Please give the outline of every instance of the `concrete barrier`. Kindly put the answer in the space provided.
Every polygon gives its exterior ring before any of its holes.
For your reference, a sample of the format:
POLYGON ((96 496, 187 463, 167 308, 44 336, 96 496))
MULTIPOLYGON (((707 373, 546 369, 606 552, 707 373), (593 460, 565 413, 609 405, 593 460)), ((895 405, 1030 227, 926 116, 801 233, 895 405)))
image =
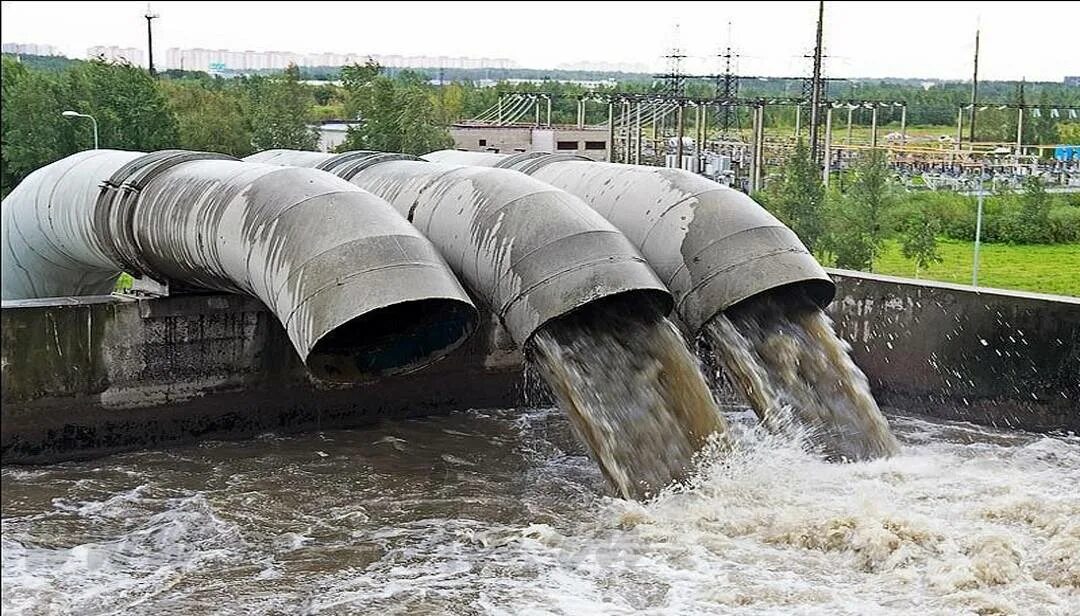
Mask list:
MULTIPOLYGON (((202 438, 243 437, 270 431, 279 433, 361 425, 373 421, 470 409, 519 406, 523 401, 521 354, 495 320, 486 316, 476 334, 449 357, 418 372, 345 387, 316 381, 305 371, 279 322, 257 301, 237 295, 212 294, 138 300, 114 296, 4 302, 2 312, 2 417, 0 423, 0 455, 3 463, 44 462, 202 438)), ((851 342, 857 363, 863 368, 883 406, 927 415, 1036 430, 1080 430, 1080 299, 982 289, 833 270, 839 293, 830 309, 842 336, 851 342)))
POLYGON ((520 396, 521 355, 489 317, 474 335, 448 357, 420 371, 356 385, 341 385, 316 381, 303 366, 279 321, 257 301, 240 295, 213 294, 136 300, 110 296, 4 302, 2 312, 2 421, 0 425, 0 459, 4 462, 44 462, 201 438, 250 436, 269 431, 284 432, 362 425, 383 419, 425 415, 456 409, 515 405, 520 396))
POLYGON ((972 287, 839 270, 829 271, 838 285, 837 300, 829 307, 841 336, 851 343, 855 361, 867 375, 880 405, 947 419, 958 419, 1002 427, 1015 427, 1038 431, 1058 430, 1080 432, 1080 298, 972 287))

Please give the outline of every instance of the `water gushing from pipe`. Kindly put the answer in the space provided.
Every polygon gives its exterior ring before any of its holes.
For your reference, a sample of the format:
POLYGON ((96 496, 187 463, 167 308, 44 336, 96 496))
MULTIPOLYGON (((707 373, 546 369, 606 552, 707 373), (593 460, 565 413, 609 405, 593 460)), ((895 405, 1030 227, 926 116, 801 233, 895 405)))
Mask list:
POLYGON ((673 481, 683 480, 692 469, 694 458, 712 435, 726 440, 727 426, 700 371, 700 367, 675 326, 665 316, 639 308, 635 310, 586 309, 549 324, 537 332, 530 345, 530 358, 553 392, 555 399, 570 419, 577 437, 586 444, 608 480, 624 498, 648 498, 673 481))
POLYGON ((797 291, 783 294, 769 293, 752 298, 713 318, 704 328, 706 342, 734 388, 742 394, 767 428, 780 433, 805 432, 810 443, 823 454, 833 459, 862 460, 896 454, 898 445, 872 395, 866 377, 849 356, 850 346, 836 335, 830 318, 804 294, 797 291))

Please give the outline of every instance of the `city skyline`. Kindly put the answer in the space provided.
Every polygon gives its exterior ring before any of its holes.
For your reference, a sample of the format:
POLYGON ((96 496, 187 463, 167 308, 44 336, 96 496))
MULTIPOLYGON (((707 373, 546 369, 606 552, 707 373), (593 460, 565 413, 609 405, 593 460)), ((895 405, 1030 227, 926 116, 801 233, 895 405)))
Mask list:
MULTIPOLYGON (((501 59, 522 68, 619 67, 658 72, 668 68, 663 56, 676 47, 685 58, 682 68, 691 73, 716 73, 720 55, 730 42, 736 53, 738 73, 770 76, 800 76, 808 72, 807 52, 812 48, 816 2, 665 3, 664 16, 658 18, 646 3, 625 2, 616 13, 602 3, 539 3, 529 18, 488 11, 479 3, 262 3, 257 15, 242 3, 154 2, 154 56, 158 67, 166 68, 168 49, 264 53, 284 49, 297 56, 321 55, 501 59)), ((1080 73, 1080 59, 1067 53, 1071 24, 1080 21, 1080 4, 1027 2, 1020 7, 1006 2, 963 3, 957 2, 825 3, 826 74, 838 77, 886 77, 969 80, 975 27, 982 28, 980 78, 994 80, 1061 81, 1065 75, 1080 73), (1052 41, 1062 41, 1056 52, 1052 41)), ((56 45, 69 57, 83 57, 86 49, 96 46, 146 50, 145 4, 137 2, 51 3, 4 1, 0 33, 3 42, 30 41, 56 45)))

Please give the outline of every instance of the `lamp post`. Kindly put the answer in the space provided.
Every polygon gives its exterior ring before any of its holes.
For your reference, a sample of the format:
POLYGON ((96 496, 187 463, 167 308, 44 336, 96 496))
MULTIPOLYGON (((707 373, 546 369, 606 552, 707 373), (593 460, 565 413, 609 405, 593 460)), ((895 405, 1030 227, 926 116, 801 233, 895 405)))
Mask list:
POLYGON ((985 172, 985 165, 980 167, 977 189, 977 205, 976 226, 974 246, 972 282, 972 287, 978 287, 979 265, 979 257, 981 238, 981 230, 983 214, 984 194, 983 183, 985 172))
POLYGON ((78 117, 90 119, 93 125, 94 149, 99 149, 98 125, 95 118, 90 115, 68 110, 61 113, 65 117, 74 118, 78 117))

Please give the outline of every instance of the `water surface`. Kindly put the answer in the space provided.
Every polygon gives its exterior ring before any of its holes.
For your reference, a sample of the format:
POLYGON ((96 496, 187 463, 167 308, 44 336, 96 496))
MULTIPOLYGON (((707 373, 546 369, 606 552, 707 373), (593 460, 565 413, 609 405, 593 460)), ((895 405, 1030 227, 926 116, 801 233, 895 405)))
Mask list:
POLYGON ((1080 440, 891 416, 901 447, 894 457, 846 464, 831 463, 782 437, 759 430, 751 412, 728 413, 736 453, 708 458, 690 486, 666 491, 648 503, 618 500, 557 409, 512 409, 383 424, 379 427, 291 437, 266 436, 247 442, 219 442, 38 467, 7 467, 2 470, 3 609, 5 614, 587 614, 1078 614, 1080 606, 1080 440))

